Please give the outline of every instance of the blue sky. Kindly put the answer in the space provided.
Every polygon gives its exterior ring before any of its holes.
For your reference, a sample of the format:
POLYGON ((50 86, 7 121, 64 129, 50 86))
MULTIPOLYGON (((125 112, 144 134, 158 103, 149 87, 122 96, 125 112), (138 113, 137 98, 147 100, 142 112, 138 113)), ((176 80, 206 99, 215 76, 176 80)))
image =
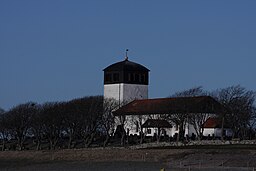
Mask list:
POLYGON ((47 0, 36 1, 32 0, 0 0, 0 107, 7 110, 13 106, 29 101, 41 103, 48 101, 62 101, 89 95, 103 95, 103 74, 102 69, 111 64, 124 59, 125 49, 129 49, 129 59, 142 64, 150 69, 150 79, 149 94, 150 98, 165 97, 178 91, 202 85, 205 90, 212 90, 229 86, 239 84, 251 90, 255 90, 256 81, 255 77, 256 69, 256 1, 250 0, 239 1, 233 0, 200 0, 174 1, 132 0, 128 1, 116 0, 87 1, 47 0))

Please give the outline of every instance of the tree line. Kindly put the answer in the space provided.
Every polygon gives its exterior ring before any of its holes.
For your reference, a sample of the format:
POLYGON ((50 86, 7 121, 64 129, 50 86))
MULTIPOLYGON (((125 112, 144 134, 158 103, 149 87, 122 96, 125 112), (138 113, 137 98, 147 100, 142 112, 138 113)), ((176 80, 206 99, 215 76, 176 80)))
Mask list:
MULTIPOLYGON (((18 105, 7 111, 0 109, 0 130, 1 150, 11 149, 18 150, 31 149, 33 144, 33 149, 49 149, 53 150, 59 148, 87 148, 94 145, 106 147, 113 138, 114 133, 115 119, 111 112, 119 107, 118 101, 111 99, 104 99, 103 96, 89 96, 65 102, 49 102, 41 104, 30 102, 18 105)), ((249 139, 255 138, 256 117, 255 96, 255 92, 248 90, 238 85, 209 92, 205 91, 200 87, 193 88, 173 94, 171 97, 182 97, 208 95, 213 97, 225 107, 228 112, 218 115, 224 125, 230 127, 234 133, 232 138, 249 139)), ((203 124, 209 116, 203 113, 194 115, 183 113, 181 114, 163 115, 164 118, 179 126, 179 135, 177 140, 183 140, 185 136, 185 127, 186 123, 192 124, 196 131, 198 139, 201 139, 203 134, 203 124)), ((142 137, 140 143, 143 143, 142 137)))
POLYGON ((26 149, 26 141, 31 140, 34 145, 35 143, 37 151, 43 148, 51 149, 62 148, 75 148, 79 144, 86 148, 90 147, 96 137, 101 137, 102 141, 102 145, 106 146, 110 136, 110 132, 114 125, 114 118, 111 112, 117 106, 115 101, 110 99, 104 101, 103 96, 92 96, 88 97, 80 98, 65 102, 49 102, 42 104, 37 104, 33 102, 18 105, 5 112, 1 109, 0 122, 0 133, 2 144, 2 150, 5 150, 8 141, 14 142, 13 149, 22 150, 26 149), (46 148, 43 144, 47 144, 46 148))

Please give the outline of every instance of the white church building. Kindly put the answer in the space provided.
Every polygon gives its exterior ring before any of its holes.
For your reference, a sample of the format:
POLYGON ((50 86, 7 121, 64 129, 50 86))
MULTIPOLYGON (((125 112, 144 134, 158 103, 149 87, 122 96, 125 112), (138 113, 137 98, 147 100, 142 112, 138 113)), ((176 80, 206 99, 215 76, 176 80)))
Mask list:
MULTIPOLYGON (((208 113, 208 118, 216 116, 214 115, 221 105, 212 98, 208 96, 178 98, 148 99, 149 69, 142 65, 131 61, 126 56, 125 60, 110 65, 104 69, 104 99, 115 99, 119 105, 119 109, 113 112, 115 116, 115 126, 122 125, 127 135, 139 135, 142 131, 145 136, 164 135, 173 136, 179 132, 178 125, 175 124, 164 119, 165 115, 185 112, 185 110, 189 110, 190 113, 204 112, 208 113)), ((185 135, 191 136, 197 133, 191 124, 184 125, 185 131, 185 135)), ((217 133, 217 132, 213 130, 217 128, 207 128, 207 135, 217 133)))

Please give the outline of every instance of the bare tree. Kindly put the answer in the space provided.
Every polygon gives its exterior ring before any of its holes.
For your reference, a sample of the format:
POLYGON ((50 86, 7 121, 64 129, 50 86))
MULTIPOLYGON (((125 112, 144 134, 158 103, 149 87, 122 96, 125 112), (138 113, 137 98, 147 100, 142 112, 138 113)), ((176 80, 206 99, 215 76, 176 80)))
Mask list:
POLYGON ((190 89, 178 92, 171 96, 172 97, 193 97, 205 95, 208 94, 203 90, 202 86, 197 86, 199 87, 190 88, 190 89))
POLYGON ((103 147, 106 147, 109 142, 111 135, 115 134, 114 133, 115 122, 115 118, 112 113, 113 111, 117 109, 119 105, 117 100, 108 98, 109 99, 104 99, 103 110, 103 114, 100 121, 102 129, 103 129, 103 133, 105 136, 106 137, 103 143, 103 147))
POLYGON ((248 122, 248 138, 251 139, 255 138, 256 136, 256 107, 254 106, 252 110, 251 120, 248 122))
POLYGON ((6 117, 8 124, 7 124, 9 129, 11 132, 12 136, 13 136, 17 139, 19 150, 23 150, 24 148, 24 143, 26 139, 28 132, 29 129, 31 125, 31 120, 32 116, 35 112, 35 103, 31 102, 23 104, 22 104, 15 107, 8 111, 6 117))
POLYGON ((43 119, 42 117, 43 127, 43 131, 49 142, 49 149, 54 150, 56 147, 61 137, 61 134, 63 130, 63 114, 62 116, 63 108, 63 103, 59 103, 56 102, 52 103, 46 103, 42 105, 42 111, 43 119))
POLYGON ((120 115, 118 118, 120 123, 119 127, 120 125, 120 130, 119 130, 121 134, 121 146, 124 146, 125 144, 125 139, 126 135, 125 126, 127 123, 127 117, 125 115, 120 115))
POLYGON ((140 142, 138 143, 142 144, 145 137, 145 135, 143 131, 143 126, 142 128, 143 122, 144 122, 149 118, 151 117, 148 115, 130 115, 129 118, 129 120, 130 118, 129 123, 136 126, 136 130, 139 132, 140 142))
POLYGON ((192 113, 188 114, 188 123, 192 125, 193 125, 193 127, 196 133, 198 140, 201 140, 203 136, 204 129, 203 125, 210 116, 210 114, 206 113, 193 113, 191 114, 192 113))
POLYGON ((2 142, 2 151, 4 151, 6 147, 6 141, 8 137, 9 133, 7 126, 6 115, 4 110, 0 108, 0 134, 2 142))
POLYGON ((71 148, 72 143, 74 144, 73 147, 75 147, 77 142, 78 141, 76 141, 79 136, 84 140, 84 143, 85 147, 89 147, 91 145, 100 121, 100 117, 102 116, 103 98, 102 96, 89 96, 91 97, 87 97, 75 99, 66 103, 64 107, 63 113, 64 117, 64 129, 67 134, 69 138, 68 144, 68 148, 71 148))
MULTIPOLYGON (((208 119, 209 115, 205 113, 191 113, 189 111, 182 113, 178 113, 169 115, 169 119, 177 125, 179 126, 179 136, 177 136, 177 141, 181 140, 179 139, 183 140, 185 133, 185 129, 186 123, 188 123, 192 124, 195 130, 196 130, 197 136, 200 140, 201 139, 203 132, 203 123, 208 119)), ((175 94, 170 97, 192 97, 206 95, 207 93, 203 90, 201 86, 193 88, 190 89, 175 93, 175 94)), ((179 105, 184 106, 184 111, 186 111, 185 106, 187 105, 183 104, 179 104, 179 105)))
POLYGON ((80 108, 81 106, 79 105, 80 99, 75 99, 65 103, 62 114, 63 114, 64 126, 64 130, 68 137, 68 148, 70 149, 75 147, 77 143, 77 139, 79 131, 79 125, 81 121, 82 117, 81 113, 80 112, 80 108))
POLYGON ((93 142, 93 140, 95 136, 100 125, 100 120, 101 116, 103 113, 103 96, 93 96, 89 97, 82 98, 79 104, 79 112, 81 116, 82 119, 81 120, 80 126, 79 133, 83 140, 84 144, 84 145, 86 148, 90 147, 93 142))
MULTIPOLYGON (((125 144, 125 140, 127 137, 127 131, 126 133, 125 128, 129 122, 128 123, 129 116, 124 115, 120 115, 117 117, 115 117, 115 122, 120 124, 118 125, 117 126, 115 134, 116 133, 121 135, 120 144, 122 146, 126 145, 125 144)), ((128 101, 124 100, 121 104, 119 102, 119 109, 122 106, 126 105, 127 103, 128 105, 128 101)))
POLYGON ((187 113, 175 113, 177 114, 173 114, 169 115, 169 120, 170 120, 177 125, 179 130, 177 138, 177 141, 182 140, 184 139, 185 133, 185 126, 187 121, 188 115, 187 113))
POLYGON ((217 90, 213 93, 215 97, 227 110, 226 114, 224 116, 223 114, 222 130, 222 134, 223 136, 223 131, 224 123, 230 127, 233 131, 233 137, 244 138, 246 137, 246 133, 247 127, 250 123, 250 122, 253 118, 254 106, 255 96, 255 92, 248 90, 247 90, 239 85, 235 85, 237 86, 232 86, 222 89, 217 90))
POLYGON ((41 144, 44 137, 44 132, 43 128, 44 124, 43 106, 41 105, 36 105, 35 108, 35 110, 31 120, 31 131, 34 138, 34 140, 36 143, 36 148, 37 150, 41 150, 41 144))

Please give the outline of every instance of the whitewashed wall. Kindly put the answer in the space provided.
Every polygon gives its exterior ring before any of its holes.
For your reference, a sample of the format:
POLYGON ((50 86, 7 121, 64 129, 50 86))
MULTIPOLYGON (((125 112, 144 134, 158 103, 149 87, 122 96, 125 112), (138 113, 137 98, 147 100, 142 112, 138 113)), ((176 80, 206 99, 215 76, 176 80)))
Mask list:
POLYGON ((123 88, 122 84, 106 84, 108 85, 104 85, 104 98, 112 98, 117 100, 117 101, 121 100, 119 101, 123 101, 123 88))
POLYGON ((207 135, 213 136, 213 134, 216 136, 215 134, 219 131, 216 132, 214 128, 204 128, 203 136, 209 136, 207 135))
POLYGON ((123 104, 123 102, 127 102, 125 103, 132 101, 136 99, 147 99, 148 97, 148 85, 144 85, 130 84, 121 83, 119 84, 108 84, 104 85, 104 98, 113 98, 117 100, 118 102, 120 99, 120 103, 123 104))
MULTIPOLYGON (((204 136, 208 136, 210 133, 210 136, 214 136, 213 135, 216 137, 221 137, 221 128, 204 128, 203 136, 204 134, 204 136)), ((233 134, 232 130, 228 128, 229 129, 225 128, 224 129, 225 133, 226 131, 226 136, 231 137, 233 134)))
POLYGON ((132 101, 136 99, 147 99, 148 97, 148 85, 144 85, 130 84, 122 84, 123 90, 123 99, 126 101, 132 101))

